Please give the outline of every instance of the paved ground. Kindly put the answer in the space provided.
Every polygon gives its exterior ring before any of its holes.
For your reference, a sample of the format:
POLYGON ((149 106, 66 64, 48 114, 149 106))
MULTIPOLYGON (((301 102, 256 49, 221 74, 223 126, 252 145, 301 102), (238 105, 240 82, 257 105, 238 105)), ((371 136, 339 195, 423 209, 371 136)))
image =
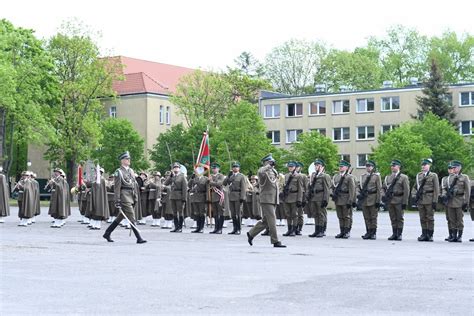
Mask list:
MULTIPOLYGON (((271 248, 268 237, 256 237, 253 248, 247 244, 245 234, 239 236, 199 234, 190 234, 189 228, 182 234, 172 234, 163 229, 141 226, 147 244, 137 245, 125 229, 117 229, 113 235, 116 243, 108 243, 100 237, 104 231, 90 231, 78 223, 77 209, 63 229, 49 228, 50 219, 45 215, 40 216, 38 223, 26 228, 18 227, 16 218, 10 217, 0 227, 1 268, 0 289, 0 315, 40 315, 63 314, 67 315, 219 314, 376 315, 474 315, 473 294, 473 256, 474 244, 467 241, 474 236, 474 229, 468 215, 464 217, 466 226, 464 243, 448 243, 443 240, 447 233, 445 215, 436 214, 435 243, 422 243, 415 241, 420 231, 417 213, 406 213, 404 241, 392 242, 385 240, 390 233, 388 213, 380 213, 378 240, 366 242, 359 237, 363 232, 362 213, 355 213, 352 237, 348 240, 333 239, 337 225, 335 212, 329 214, 328 236, 322 239, 303 237, 282 238, 288 249, 271 248)), ((305 235, 311 233, 315 226, 304 226, 305 235)))

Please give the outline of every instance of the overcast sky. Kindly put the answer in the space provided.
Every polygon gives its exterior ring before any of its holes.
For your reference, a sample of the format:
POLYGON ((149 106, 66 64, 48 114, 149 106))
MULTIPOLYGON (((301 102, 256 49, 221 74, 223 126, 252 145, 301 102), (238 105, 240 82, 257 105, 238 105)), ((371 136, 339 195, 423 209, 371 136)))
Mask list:
POLYGON ((34 29, 39 38, 48 38, 56 32, 62 21, 75 17, 103 35, 99 44, 101 48, 114 54, 195 68, 220 69, 232 64, 234 59, 243 51, 249 51, 260 60, 274 47, 291 38, 314 40, 320 39, 339 49, 351 49, 364 44, 369 36, 382 36, 390 25, 399 24, 416 28, 422 33, 428 35, 439 35, 447 28, 461 34, 465 32, 474 33, 473 1, 424 1, 404 0, 390 1, 348 0, 344 1, 328 0, 324 1, 296 0, 281 1, 247 0, 231 1, 219 0, 176 0, 160 1, 134 0, 130 1, 118 0, 113 1, 87 0, 74 1, 32 0, 5 0, 0 4, 0 18, 6 18, 17 26, 34 29))

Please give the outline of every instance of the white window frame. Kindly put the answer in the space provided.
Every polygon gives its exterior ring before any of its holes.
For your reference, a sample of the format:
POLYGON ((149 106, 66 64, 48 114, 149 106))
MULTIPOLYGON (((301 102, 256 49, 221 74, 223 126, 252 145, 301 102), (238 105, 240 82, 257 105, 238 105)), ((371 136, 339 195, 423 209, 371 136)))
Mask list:
POLYGON ((381 112, 391 112, 400 111, 401 102, 400 101, 400 97, 398 96, 390 96, 388 97, 381 97, 381 112), (390 101, 390 109, 386 110, 385 108, 384 110, 384 99, 389 99, 390 101), (393 109, 393 102, 394 98, 398 98, 398 109, 393 109))
POLYGON ((162 105, 160 105, 159 116, 159 122, 160 124, 164 124, 164 106, 162 105))
POLYGON ((351 161, 350 156, 350 154, 339 154, 340 158, 340 160, 344 160, 350 163, 351 162, 350 159, 351 161), (347 158, 349 159, 344 159, 347 158), (348 157, 345 157, 346 156, 348 157))
POLYGON ((474 91, 463 91, 459 92, 459 107, 470 107, 474 106, 474 91), (461 100, 462 102, 462 97, 461 97, 463 93, 469 93, 470 98, 469 96, 470 103, 465 105, 462 105, 461 100))
POLYGON ((319 101, 308 102, 308 110, 309 116, 325 116, 327 112, 326 100, 321 100, 319 101), (313 113, 311 112, 312 104, 314 104, 316 105, 317 113, 313 113), (325 113, 320 113, 321 106, 322 104, 324 105, 325 113))
POLYGON ((348 99, 342 99, 338 100, 333 100, 332 103, 332 114, 335 115, 342 115, 349 114, 350 112, 350 100, 348 99), (336 112, 335 110, 335 106, 337 102, 341 102, 341 112, 336 112), (344 102, 346 102, 346 100, 349 104, 348 105, 348 111, 346 112, 344 112, 344 102))
POLYGON ((397 124, 382 124, 380 128, 380 134, 383 134, 391 131, 394 130, 394 129, 399 127, 399 125, 397 124), (383 128, 385 127, 383 126, 388 126, 389 128, 389 130, 385 132, 384 132, 383 128))
POLYGON ((356 100, 356 113, 373 113, 375 110, 375 99, 373 98, 361 98, 356 100), (359 111, 359 101, 365 101, 365 110, 363 111, 359 111), (372 100, 373 105, 373 109, 371 110, 367 110, 368 104, 368 100, 372 100))
POLYGON ((357 162, 356 167, 359 168, 365 168, 366 163, 369 158, 369 154, 365 153, 367 154, 357 154, 357 162), (365 155, 365 159, 364 164, 361 165, 360 156, 361 155, 365 155))
POLYGON ((264 104, 263 111, 264 112, 263 115, 264 119, 279 118, 281 114, 280 104, 266 104, 265 106, 264 104), (271 116, 266 116, 267 111, 267 107, 271 107, 271 116), (275 115, 275 108, 278 108, 278 115, 275 115))
POLYGON ((117 107, 115 106, 110 106, 109 111, 109 117, 116 118, 117 116, 117 107))
POLYGON ((298 142, 298 136, 304 131, 301 129, 292 129, 290 130, 286 130, 286 138, 285 140, 286 144, 290 144, 296 142, 298 142), (291 132, 294 132, 295 134, 294 141, 289 141, 290 137, 289 136, 291 132))
POLYGON ((286 106, 286 117, 289 118, 298 117, 302 117, 303 115, 303 103, 287 103, 286 106), (291 116, 289 116, 289 105, 294 105, 294 111, 295 115, 291 116), (297 115, 297 107, 298 105, 301 109, 301 114, 297 115))
POLYGON ((460 135, 465 136, 474 135, 473 129, 474 127, 474 120, 471 120, 467 121, 461 121, 459 124, 459 131, 460 135), (462 123, 464 123, 465 122, 470 122, 470 130, 469 128, 470 133, 468 134, 464 134, 462 131, 462 123))
POLYGON ((167 125, 170 125, 171 123, 171 119, 170 106, 166 106, 165 117, 165 121, 167 125))
POLYGON ((332 136, 333 142, 345 142, 350 141, 350 131, 350 127, 335 127, 337 128, 333 128, 333 134, 332 136), (341 138, 340 140, 336 140, 335 138, 335 134, 336 130, 337 129, 341 130, 341 138), (345 139, 344 138, 344 129, 346 129, 347 128, 349 132, 346 134, 349 135, 349 138, 345 139))
POLYGON ((362 141, 370 140, 374 140, 375 138, 375 126, 369 125, 371 126, 358 126, 356 129, 356 140, 364 140, 362 141), (364 128, 366 138, 359 138, 359 128, 364 128), (373 128, 373 132, 374 136, 372 137, 368 137, 368 128, 369 128, 371 127, 373 128))
POLYGON ((280 130, 270 130, 268 131, 267 132, 267 136, 270 140, 271 138, 271 143, 274 144, 280 144, 281 142, 281 134, 280 130), (278 133, 279 135, 279 142, 275 141, 275 133, 278 133), (268 133, 271 133, 271 137, 268 137, 268 133))

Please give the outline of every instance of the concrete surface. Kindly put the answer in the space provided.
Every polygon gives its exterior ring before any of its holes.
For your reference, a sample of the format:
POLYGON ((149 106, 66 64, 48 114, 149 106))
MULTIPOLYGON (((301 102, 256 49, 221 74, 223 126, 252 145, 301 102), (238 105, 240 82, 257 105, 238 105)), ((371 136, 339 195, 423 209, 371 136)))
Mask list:
MULTIPOLYGON (((0 315, 115 315, 190 314, 275 315, 473 315, 473 257, 474 243, 467 241, 474 236, 474 231, 469 215, 464 216, 465 230, 463 243, 449 243, 444 241, 447 231, 445 215, 439 212, 435 218, 435 243, 417 242, 420 231, 418 213, 408 213, 405 217, 405 230, 402 242, 392 242, 385 239, 391 234, 388 213, 380 213, 378 239, 367 241, 360 238, 365 229, 361 212, 355 213, 352 236, 349 240, 334 239, 338 226, 335 212, 329 212, 328 236, 321 239, 306 237, 314 231, 314 226, 305 225, 302 237, 279 237, 289 248, 277 249, 270 246, 269 237, 257 237, 252 248, 247 243, 245 233, 240 236, 226 235, 230 228, 222 235, 201 234, 191 234, 189 227, 183 234, 172 234, 167 230, 140 225, 146 244, 137 245, 126 229, 119 228, 113 233, 114 243, 107 243, 101 236, 108 224, 103 224, 102 231, 91 231, 76 221, 80 218, 76 207, 73 211, 73 215, 62 229, 50 228, 47 208, 43 208, 37 223, 25 228, 17 227, 17 219, 11 215, 0 227, 0 315)), ((279 227, 279 236, 286 228, 279 227)))

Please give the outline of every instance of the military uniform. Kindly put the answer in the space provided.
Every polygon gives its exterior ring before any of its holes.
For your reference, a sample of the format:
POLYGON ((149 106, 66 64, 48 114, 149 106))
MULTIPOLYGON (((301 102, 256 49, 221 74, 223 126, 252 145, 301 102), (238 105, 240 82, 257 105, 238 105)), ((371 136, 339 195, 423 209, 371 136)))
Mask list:
POLYGON ((368 172, 361 175, 359 185, 358 206, 362 208, 366 229, 366 234, 361 237, 364 239, 376 239, 378 210, 380 206, 382 185, 380 173, 375 172, 375 163, 371 162, 374 169, 371 173, 368 172))
POLYGON ((146 188, 148 192, 147 208, 151 213, 153 220, 152 226, 157 227, 155 226, 160 226, 159 221, 161 217, 160 209, 161 201, 161 195, 162 187, 161 178, 157 178, 161 175, 158 173, 154 173, 154 179, 148 183, 146 188))
MULTIPOLYGON (((388 209, 392 227, 392 236, 389 237, 389 240, 402 240, 402 236, 404 223, 404 211, 408 203, 410 187, 409 186, 409 178, 400 171, 396 173, 392 172, 390 175, 385 177, 384 186, 383 184, 384 194, 381 200, 388 209)), ((396 163, 401 166, 401 162, 397 161, 393 161, 392 164, 396 163)))
MULTIPOLYGON (((294 236, 297 229, 298 223, 298 219, 297 208, 302 206, 302 202, 304 194, 303 187, 303 181, 301 176, 294 169, 292 172, 288 172, 285 176, 285 182, 284 189, 282 193, 282 199, 284 202, 285 213, 287 219, 288 231, 282 235, 284 236, 294 236)), ((296 167, 296 163, 292 162, 288 162, 288 167, 296 167)))
POLYGON ((10 215, 9 196, 9 190, 5 175, 0 172, 0 223, 1 223, 5 222, 3 218, 8 216, 10 215))
MULTIPOLYGON (((233 224, 233 231, 228 234, 235 234, 239 235, 241 230, 241 205, 245 202, 246 194, 246 180, 244 175, 239 172, 235 173, 231 171, 228 176, 224 179, 223 185, 227 185, 229 190, 229 201, 230 213, 232 218, 233 224)), ((239 167, 240 169, 240 164, 234 163, 232 168, 239 167)))
MULTIPOLYGON (((99 180, 101 181, 92 183, 91 194, 92 207, 91 212, 91 216, 92 222, 91 229, 98 230, 101 228, 101 223, 103 220, 107 220, 110 216, 109 206, 107 196, 106 180, 101 176, 99 180)), ((103 168, 101 171, 103 172, 103 168)))
POLYGON ((275 208, 279 201, 278 173, 273 167, 275 161, 271 155, 268 155, 261 160, 265 165, 258 170, 258 176, 260 192, 260 201, 263 215, 263 219, 256 224, 247 234, 249 244, 252 245, 253 238, 265 229, 268 229, 273 247, 286 247, 278 241, 276 226, 275 208))
MULTIPOLYGON (((327 225, 327 212, 326 207, 327 207, 330 194, 331 177, 323 171, 317 172, 312 172, 309 183, 307 197, 311 215, 315 220, 315 232, 308 237, 317 237, 319 238, 324 237, 327 225)), ((315 165, 319 164, 320 165, 325 166, 324 160, 319 159, 315 159, 315 165)))
MULTIPOLYGON (((221 234, 224 223, 224 212, 223 208, 224 202, 224 194, 223 185, 225 176, 219 172, 211 175, 209 184, 211 193, 210 194, 211 200, 210 206, 215 219, 215 227, 214 231, 209 232, 215 234, 221 234)), ((221 167, 217 164, 213 163, 211 166, 212 169, 217 169, 221 167)))
MULTIPOLYGON (((422 233, 420 237, 418 237, 418 241, 433 241, 434 225, 434 213, 436 210, 438 199, 440 192, 438 175, 435 173, 429 170, 426 172, 419 172, 416 176, 416 183, 413 191, 416 193, 415 202, 417 206, 420 218, 420 222, 422 229, 422 233)), ((426 159, 421 163, 431 165, 431 159, 426 159)))
MULTIPOLYGON (((332 187, 333 191, 332 196, 336 206, 336 211, 339 221, 340 233, 336 235, 336 238, 349 238, 352 225, 352 209, 355 204, 356 198, 356 185, 354 176, 346 171, 342 173, 340 172, 333 176, 332 183, 332 187)), ((341 161, 340 166, 344 166, 351 167, 348 162, 341 161)))
MULTIPOLYGON (((183 207, 186 202, 187 188, 187 180, 185 175, 180 172, 175 175, 172 171, 170 175, 165 181, 163 185, 169 185, 170 187, 169 193, 170 205, 173 212, 173 219, 175 228, 170 232, 182 232, 183 222, 184 224, 184 218, 183 207)), ((180 168, 180 164, 178 163, 173 164, 173 168, 180 168)))
POLYGON ((29 172, 26 172, 21 180, 17 183, 16 188, 18 192, 18 206, 19 204, 18 217, 20 218, 20 222, 18 226, 22 226, 24 227, 31 223, 31 218, 34 217, 36 206, 34 187, 33 181, 29 178, 29 172))
POLYGON ((304 225, 304 209, 305 205, 304 200, 304 196, 307 189, 309 180, 307 176, 303 173, 301 173, 301 169, 304 165, 300 162, 297 162, 297 167, 296 172, 301 179, 302 180, 303 200, 299 206, 297 206, 297 222, 295 226, 296 226, 295 233, 296 235, 300 235, 304 225))
MULTIPOLYGON (((467 209, 470 198, 470 181, 468 176, 459 172, 460 173, 454 173, 442 178, 442 199, 446 207, 447 218, 448 222, 448 228, 451 236, 447 238, 447 241, 454 242, 461 242, 464 227, 463 220, 463 210, 467 209)), ((454 161, 450 163, 452 167, 461 167, 460 162, 454 161)))
POLYGON ((110 216, 108 221, 109 223, 113 221, 118 215, 118 210, 115 206, 115 205, 114 182, 113 177, 110 177, 106 184, 107 195, 107 199, 109 207, 109 214, 110 216))
POLYGON ((148 197, 149 191, 147 186, 148 182, 147 177, 148 177, 146 173, 142 172, 141 172, 139 176, 136 179, 139 192, 140 210, 141 212, 137 213, 137 220, 139 225, 145 225, 146 223, 146 217, 150 215, 151 215, 151 210, 148 209, 148 197), (145 177, 145 179, 141 178, 142 173, 145 177))
MULTIPOLYGON (((474 179, 470 181, 471 188, 470 189, 470 216, 472 221, 474 221, 474 179)), ((473 242, 474 242, 474 238, 473 238, 468 241, 473 242)))
POLYGON ((65 173, 60 169, 56 169, 55 172, 59 172, 61 175, 56 177, 51 181, 52 193, 51 197, 49 210, 48 214, 54 218, 54 222, 51 227, 57 228, 62 227, 65 223, 65 219, 71 215, 70 202, 70 193, 69 186, 65 178, 65 173))
POLYGON ((197 222, 197 226, 193 233, 202 233, 204 229, 205 220, 207 208, 206 203, 208 199, 209 185, 209 179, 201 175, 194 175, 188 183, 189 192, 190 196, 189 198, 193 214, 197 222))

